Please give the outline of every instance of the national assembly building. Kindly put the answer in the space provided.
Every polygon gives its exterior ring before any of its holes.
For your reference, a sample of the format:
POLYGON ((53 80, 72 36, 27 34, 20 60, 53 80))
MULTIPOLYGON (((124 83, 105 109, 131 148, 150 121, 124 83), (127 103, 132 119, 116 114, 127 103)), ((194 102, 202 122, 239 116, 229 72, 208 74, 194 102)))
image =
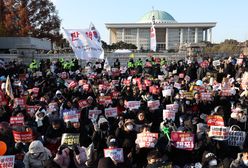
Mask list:
POLYGON ((144 49, 145 50, 150 50, 150 30, 153 18, 155 17, 156 40, 157 44, 157 51, 163 51, 172 49, 176 50, 181 48, 184 44, 200 45, 203 41, 207 41, 212 42, 212 28, 216 26, 216 22, 189 22, 185 23, 185 22, 180 23, 175 20, 170 14, 164 11, 154 10, 147 13, 136 23, 107 23, 105 24, 109 32, 109 40, 110 44, 122 41, 127 43, 131 43, 137 46, 138 50, 144 49))

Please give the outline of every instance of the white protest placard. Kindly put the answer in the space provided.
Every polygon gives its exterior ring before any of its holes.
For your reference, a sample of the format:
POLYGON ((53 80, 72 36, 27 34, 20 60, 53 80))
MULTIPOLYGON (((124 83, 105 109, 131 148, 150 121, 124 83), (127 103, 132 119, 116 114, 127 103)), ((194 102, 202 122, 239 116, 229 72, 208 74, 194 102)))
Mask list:
POLYGON ((79 120, 79 114, 66 114, 63 116, 64 122, 73 122, 71 123, 75 122, 78 122, 79 120))
POLYGON ((104 112, 105 110, 105 116, 108 117, 117 117, 118 115, 117 111, 117 107, 113 107, 115 108, 105 108, 104 112))
POLYGON ((174 111, 166 110, 167 109, 163 110, 163 120, 167 119, 172 120, 174 121, 175 119, 175 112, 174 111))
POLYGON ((160 103, 160 101, 158 100, 154 100, 156 101, 149 101, 147 102, 147 106, 148 106, 150 110, 154 110, 159 109, 160 103))
POLYGON ((107 148, 109 149, 104 149, 104 155, 105 159, 107 157, 109 157, 114 160, 118 163, 120 163, 124 162, 123 148, 107 148))
POLYGON ((172 90, 170 89, 166 89, 162 91, 163 98, 164 97, 171 96, 172 92, 172 90))
POLYGON ((178 112, 179 106, 178 104, 169 104, 167 105, 166 106, 166 110, 177 112, 178 112))
POLYGON ((140 101, 128 101, 126 105, 128 109, 129 108, 131 110, 135 109, 139 109, 140 105, 140 101))
POLYGON ((89 110, 88 117, 89 119, 93 119, 95 117, 96 119, 98 115, 102 113, 102 111, 100 110, 89 110))
POLYGON ((174 87, 178 89, 179 91, 181 88, 181 84, 176 82, 175 81, 174 87))
POLYGON ((210 101, 212 100, 212 93, 207 92, 203 92, 199 94, 201 95, 201 100, 210 101))
POLYGON ((215 66, 220 66, 220 60, 217 60, 213 61, 213 66, 214 66, 217 67, 215 66))
POLYGON ((14 168, 15 156, 16 155, 8 155, 4 156, 0 156, 0 168, 14 168))
POLYGON ((231 146, 242 146, 244 144, 246 137, 246 132, 242 131, 229 131, 228 140, 228 145, 231 146))
POLYGON ((143 133, 144 132, 137 134, 137 138, 135 142, 139 147, 140 148, 154 148, 158 138, 158 133, 151 133, 149 132, 143 133))
POLYGON ((227 140, 229 135, 229 127, 221 126, 210 126, 210 130, 208 136, 213 138, 215 140, 224 141, 222 140, 227 140))

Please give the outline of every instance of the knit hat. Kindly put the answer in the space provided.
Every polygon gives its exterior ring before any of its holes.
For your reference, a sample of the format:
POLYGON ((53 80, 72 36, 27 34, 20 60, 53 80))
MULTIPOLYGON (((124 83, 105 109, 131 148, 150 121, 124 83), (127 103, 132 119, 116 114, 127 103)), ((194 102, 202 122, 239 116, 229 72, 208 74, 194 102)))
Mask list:
POLYGON ((206 164, 207 164, 212 160, 217 159, 216 155, 210 152, 206 151, 203 153, 202 161, 203 165, 206 164))
POLYGON ((40 153, 45 151, 45 149, 42 143, 40 142, 42 141, 36 140, 32 142, 31 143, 29 147, 29 153, 40 153))

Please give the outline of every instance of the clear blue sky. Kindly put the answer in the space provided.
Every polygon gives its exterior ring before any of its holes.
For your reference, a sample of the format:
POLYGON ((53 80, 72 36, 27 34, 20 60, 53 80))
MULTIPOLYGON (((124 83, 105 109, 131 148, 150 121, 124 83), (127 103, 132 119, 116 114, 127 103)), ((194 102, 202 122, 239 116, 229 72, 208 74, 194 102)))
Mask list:
POLYGON ((54 2, 59 15, 62 20, 62 26, 65 28, 88 28, 91 21, 93 23, 100 33, 103 40, 107 42, 109 41, 108 35, 108 31, 105 26, 105 23, 121 23, 130 22, 128 23, 136 22, 148 11, 152 10, 152 6, 156 10, 162 10, 168 12, 175 18, 177 22, 217 22, 216 26, 213 30, 213 42, 220 42, 226 39, 235 39, 239 41, 243 41, 248 40, 248 0, 209 0, 205 1, 201 0, 51 0, 54 2))

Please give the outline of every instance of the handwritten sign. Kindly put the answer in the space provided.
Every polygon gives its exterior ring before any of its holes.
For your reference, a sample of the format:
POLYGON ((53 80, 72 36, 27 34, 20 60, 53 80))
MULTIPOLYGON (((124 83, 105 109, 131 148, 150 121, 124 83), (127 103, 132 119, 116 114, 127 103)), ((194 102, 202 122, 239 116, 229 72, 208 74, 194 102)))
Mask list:
POLYGON ((113 108, 105 108, 105 116, 108 117, 117 117, 118 115, 117 111, 117 107, 113 108))
POLYGON ((114 160, 118 163, 120 163, 124 162, 123 148, 107 148, 109 149, 104 149, 104 155, 105 159, 107 157, 109 157, 114 160))
POLYGON ((177 149, 188 150, 189 150, 189 151, 194 149, 194 134, 190 133, 177 132, 173 131, 172 133, 171 131, 171 140, 173 143, 171 144, 177 148, 177 149))
POLYGON ((154 100, 156 101, 149 101, 147 102, 147 106, 148 106, 150 110, 154 110, 159 109, 160 103, 160 101, 158 100, 154 100))
POLYGON ((229 135, 229 129, 228 127, 220 126, 210 126, 210 130, 208 136, 214 138, 212 139, 223 141, 223 140, 227 140, 229 135))
POLYGON ((70 147, 72 147, 74 145, 78 145, 80 144, 79 139, 80 134, 74 133, 65 133, 63 134, 62 135, 61 144, 65 144, 69 146, 70 147))
POLYGON ((15 142, 18 142, 29 143, 33 141, 33 136, 32 131, 25 132, 13 131, 12 131, 14 138, 15 142))
POLYGON ((224 120, 222 116, 216 115, 208 115, 207 118, 206 122, 207 120, 207 125, 210 126, 224 126, 224 120))
POLYGON ((172 120, 174 121, 175 119, 175 112, 173 111, 167 110, 163 110, 163 120, 167 119, 172 120))
POLYGON ((154 148, 158 138, 158 133, 152 133, 149 132, 145 133, 141 133, 137 134, 137 138, 135 142, 140 148, 154 148))
POLYGON ((0 156, 0 168, 14 168, 15 156, 16 155, 9 155, 5 156, 0 156))

